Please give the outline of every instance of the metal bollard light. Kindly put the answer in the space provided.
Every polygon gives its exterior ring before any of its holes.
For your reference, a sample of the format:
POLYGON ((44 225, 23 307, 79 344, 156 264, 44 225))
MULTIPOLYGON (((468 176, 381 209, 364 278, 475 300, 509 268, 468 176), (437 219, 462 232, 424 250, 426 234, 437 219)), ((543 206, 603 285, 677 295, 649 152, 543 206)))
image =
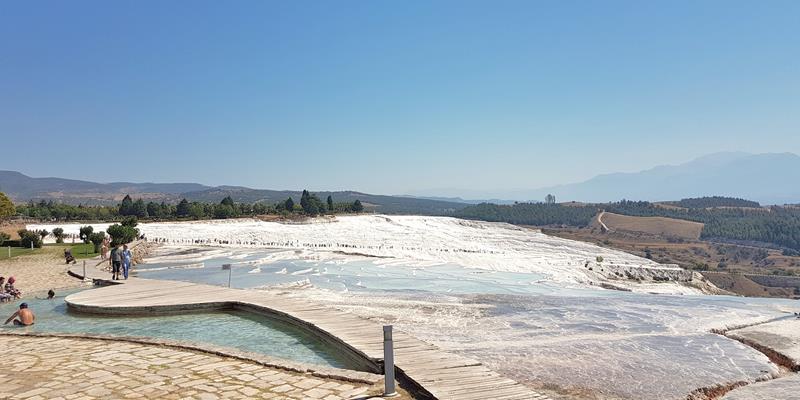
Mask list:
POLYGON ((384 352, 384 365, 385 387, 383 397, 393 397, 398 396, 395 387, 395 376, 394 359, 393 348, 392 329, 392 325, 385 325, 383 328, 384 344, 383 342, 384 352))

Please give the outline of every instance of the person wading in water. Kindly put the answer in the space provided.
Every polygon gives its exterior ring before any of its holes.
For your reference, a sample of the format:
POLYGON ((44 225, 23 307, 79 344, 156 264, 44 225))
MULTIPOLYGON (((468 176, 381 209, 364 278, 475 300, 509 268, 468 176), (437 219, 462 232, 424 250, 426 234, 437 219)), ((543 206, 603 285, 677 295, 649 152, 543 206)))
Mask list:
POLYGON ((19 310, 10 316, 5 322, 6 325, 13 320, 14 325, 19 326, 29 326, 34 324, 35 317, 32 311, 28 307, 27 303, 21 303, 19 306, 19 310))

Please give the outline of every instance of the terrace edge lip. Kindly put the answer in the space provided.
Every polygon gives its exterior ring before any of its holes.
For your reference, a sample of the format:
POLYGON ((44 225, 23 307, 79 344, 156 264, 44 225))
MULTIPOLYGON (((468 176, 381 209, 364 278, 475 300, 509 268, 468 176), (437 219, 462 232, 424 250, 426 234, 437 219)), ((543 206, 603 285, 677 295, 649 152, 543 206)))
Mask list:
MULTIPOLYGON (((490 271, 529 272, 539 273, 547 279, 558 283, 588 287, 606 283, 617 287, 636 291, 681 294, 701 294, 705 289, 696 282, 690 285, 671 279, 666 282, 651 282, 648 277, 672 273, 674 266, 658 264, 650 260, 596 245, 544 235, 540 231, 499 223, 470 221, 447 217, 400 216, 391 215, 356 215, 338 217, 325 223, 291 223, 267 222, 254 219, 143 223, 138 226, 150 241, 180 245, 210 245, 228 248, 244 247, 252 249, 279 248, 291 251, 307 251, 311 256, 321 260, 350 259, 360 257, 404 260, 407 265, 422 264, 430 262, 457 263, 465 267, 490 271), (648 280, 626 281, 603 271, 607 268, 627 271, 634 267, 634 276, 642 275, 648 280), (596 262, 603 264, 587 269, 585 265, 596 262)), ((62 224, 66 232, 77 231, 80 224, 62 224)), ((50 225, 30 225, 30 229, 54 227, 50 225)))

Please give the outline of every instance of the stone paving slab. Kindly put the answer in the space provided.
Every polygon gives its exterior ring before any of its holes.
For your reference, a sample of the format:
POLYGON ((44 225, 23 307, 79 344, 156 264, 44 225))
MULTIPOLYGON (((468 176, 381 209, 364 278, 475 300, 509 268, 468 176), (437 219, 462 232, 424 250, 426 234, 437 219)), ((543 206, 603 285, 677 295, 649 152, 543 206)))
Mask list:
POLYGON ((201 344, 162 338, 89 334, 83 333, 66 333, 32 332, 8 330, 0 334, 18 336, 33 337, 77 339, 91 339, 108 342, 122 342, 172 348, 172 349, 192 351, 251 362, 262 366, 324 378, 355 383, 370 386, 381 384, 384 380, 382 375, 365 372, 306 363, 275 357, 260 353, 243 351, 235 348, 223 347, 205 343, 201 344))
POLYGON ((312 399, 333 400, 370 397, 381 393, 380 387, 312 376, 263 366, 255 363, 203 353, 127 342, 112 342, 101 340, 0 335, 0 346, 3 350, 3 366, 0 370, 0 399, 195 399, 199 400, 228 399, 312 399))

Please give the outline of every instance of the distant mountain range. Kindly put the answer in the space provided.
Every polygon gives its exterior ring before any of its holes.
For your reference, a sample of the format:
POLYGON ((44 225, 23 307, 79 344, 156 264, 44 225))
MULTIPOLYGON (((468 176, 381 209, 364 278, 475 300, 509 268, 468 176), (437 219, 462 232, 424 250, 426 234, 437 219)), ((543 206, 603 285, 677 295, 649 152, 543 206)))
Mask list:
MULTIPOLYGON (((498 192, 477 192, 469 189, 462 191, 475 198, 482 196, 502 198, 506 201, 543 201, 547 194, 555 194, 557 201, 604 202, 617 201, 622 199, 655 201, 678 200, 683 198, 719 195, 749 199, 765 204, 800 204, 800 156, 792 153, 774 153, 754 154, 738 152, 724 152, 707 155, 679 165, 658 166, 647 170, 631 173, 615 173, 599 175, 583 182, 535 189, 498 192)), ((459 193, 451 190, 447 193, 459 193)))
POLYGON ((554 194, 559 201, 568 200, 595 202, 605 202, 623 199, 656 201, 717 195, 743 198, 760 202, 762 204, 800 203, 800 156, 790 153, 774 153, 754 154, 734 152, 727 152, 708 155, 683 164, 672 166, 661 166, 635 173, 616 173, 601 175, 580 183, 558 186, 536 190, 529 194, 529 198, 542 199, 549 193, 554 194))
MULTIPOLYGON (((183 198, 193 201, 210 202, 218 202, 230 195, 234 201, 251 203, 260 202, 274 203, 291 197, 296 201, 300 200, 301 191, 283 191, 254 189, 236 186, 227 186, 211 187, 195 183, 138 183, 124 182, 104 183, 58 178, 34 178, 15 171, 0 171, 0 191, 4 192, 15 202, 50 200, 71 204, 81 204, 92 205, 103 204, 107 205, 119 203, 126 194, 130 194, 133 198, 142 198, 148 201, 157 201, 176 202, 183 198)), ((337 202, 352 202, 358 199, 363 203, 366 209, 382 213, 399 214, 448 215, 459 209, 466 207, 466 203, 398 196, 375 195, 351 191, 338 191, 334 192, 314 192, 324 201, 329 194, 337 202)))
MULTIPOLYGON (((476 196, 474 200, 465 200, 458 197, 374 195, 352 191, 316 192, 323 200, 330 194, 336 201, 353 201, 357 199, 376 212, 439 215, 448 215, 461 208, 484 201, 502 204, 517 201, 543 201, 547 194, 555 194, 557 201, 606 202, 624 199, 656 201, 677 200, 684 198, 708 196, 728 196, 754 200, 764 204, 800 203, 800 156, 792 153, 775 153, 755 154, 736 152, 727 152, 708 155, 679 165, 661 166, 634 173, 616 173, 600 175, 583 182, 537 189, 502 192, 481 192, 467 189, 463 192, 476 196)), ((237 186, 212 187, 195 183, 139 183, 123 182, 101 183, 59 178, 33 178, 16 171, 0 171, 0 190, 17 202, 33 200, 53 200, 73 204, 116 204, 127 194, 146 200, 176 202, 183 197, 193 201, 216 202, 229 195, 237 202, 276 202, 291 197, 298 201, 301 192, 254 189, 237 186)))

